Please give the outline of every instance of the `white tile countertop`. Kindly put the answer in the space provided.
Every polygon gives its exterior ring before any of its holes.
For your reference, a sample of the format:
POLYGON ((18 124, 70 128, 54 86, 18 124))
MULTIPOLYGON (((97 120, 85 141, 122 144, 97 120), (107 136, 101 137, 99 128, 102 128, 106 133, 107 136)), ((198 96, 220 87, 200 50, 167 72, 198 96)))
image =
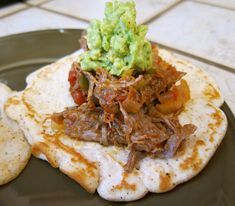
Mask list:
MULTIPOLYGON (((137 7, 137 22, 149 25, 149 30, 147 37, 151 40, 155 41, 164 47, 176 53, 180 58, 187 59, 205 70, 213 76, 221 89, 227 103, 235 115, 235 0, 154 0, 135 0, 137 7)), ((90 20, 94 18, 102 18, 105 0, 29 0, 22 3, 17 3, 0 9, 0 37, 12 34, 37 30, 57 28, 85 28, 90 20)))

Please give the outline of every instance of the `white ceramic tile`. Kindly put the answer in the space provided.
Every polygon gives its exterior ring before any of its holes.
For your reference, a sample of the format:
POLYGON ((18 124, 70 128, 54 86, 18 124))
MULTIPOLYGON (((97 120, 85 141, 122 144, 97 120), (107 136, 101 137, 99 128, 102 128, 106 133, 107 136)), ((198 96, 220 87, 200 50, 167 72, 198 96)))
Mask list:
POLYGON ((104 3, 105 5, 106 0, 68 0, 70 1, 64 0, 54 0, 42 5, 42 7, 60 12, 77 17, 87 20, 90 20, 94 18, 99 18, 99 19, 103 17, 104 3))
POLYGON ((29 31, 46 29, 63 28, 85 28, 87 24, 81 21, 59 15, 49 12, 36 8, 31 8, 7 17, 0 19, 0 36, 29 31))
POLYGON ((27 0, 26 2, 32 5, 38 5, 46 2, 49 0, 27 0))
MULTIPOLYGON (((54 0, 42 5, 42 7, 43 7, 60 12, 74 16, 80 18, 87 20, 90 20, 95 18, 100 19, 103 17, 105 3, 107 0, 69 0, 71 1, 63 0, 54 0)), ((153 17, 160 12, 166 9, 173 4, 179 1, 180 0, 135 0, 136 4, 137 14, 137 21, 138 23, 142 23, 148 20, 153 17)))
POLYGON ((187 57, 179 54, 174 54, 178 57, 182 59, 189 61, 200 68, 204 69, 206 71, 214 78, 218 85, 221 90, 225 100, 229 106, 235 116, 235 92, 234 94, 235 88, 235 74, 221 69, 212 65, 207 64, 199 61, 192 58, 187 57))
POLYGON ((204 3, 207 3, 218 6, 222 6, 222 7, 235 9, 235 0, 193 0, 196 1, 204 3))
POLYGON ((135 0, 136 4, 137 16, 137 22, 139 23, 143 23, 147 21, 163 11, 168 8, 180 0, 135 0))
POLYGON ((16 12, 23 9, 27 7, 25 4, 21 3, 16 3, 11 5, 10 5, 0 8, 0 17, 2 17, 9 14, 16 12))
POLYGON ((170 47, 185 51, 204 58, 226 65, 235 69, 235 12, 229 10, 192 2, 185 2, 180 4, 176 7, 150 24, 149 27, 148 38, 170 47))

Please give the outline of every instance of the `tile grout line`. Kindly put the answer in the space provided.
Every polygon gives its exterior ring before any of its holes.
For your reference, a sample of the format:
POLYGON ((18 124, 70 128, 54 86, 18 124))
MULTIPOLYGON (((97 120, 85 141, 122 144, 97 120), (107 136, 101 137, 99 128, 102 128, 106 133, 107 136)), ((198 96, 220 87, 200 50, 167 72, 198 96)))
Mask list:
POLYGON ((159 43, 156 44, 158 44, 160 48, 166 49, 180 54, 194 59, 204 63, 212 65, 218 68, 219 69, 235 74, 235 69, 231 67, 224 65, 220 63, 214 62, 214 61, 203 58, 190 53, 185 52, 181 50, 170 47, 159 43))
POLYGON ((44 5, 42 4, 38 5, 35 5, 35 7, 43 10, 46 11, 57 14, 61 15, 65 17, 74 18, 72 19, 83 21, 84 23, 88 23, 91 22, 87 20, 82 18, 76 17, 72 15, 66 14, 61 12, 46 8, 45 8, 40 5, 44 5))
POLYGON ((2 19, 6 17, 10 16, 22 11, 29 9, 31 6, 30 6, 26 3, 22 3, 27 7, 23 8, 22 8, 13 12, 11 12, 7 14, 0 17, 0 19, 2 19))
POLYGON ((184 0, 179 0, 177 1, 165 9, 164 9, 160 12, 149 19, 146 21, 142 23, 147 24, 148 24, 160 17, 166 13, 167 13, 174 8, 180 4, 184 2, 184 0))
POLYGON ((43 4, 45 4, 54 0, 47 0, 47 1, 36 4, 28 3, 30 2, 25 2, 25 4, 35 7, 37 7, 43 4))
MULTIPOLYGON (((22 11, 33 8, 36 8, 46 11, 56 14, 58 14, 62 16, 72 18, 76 20, 80 20, 84 22, 85 23, 89 23, 89 21, 88 20, 77 17, 70 15, 62 13, 49 9, 42 7, 40 6, 43 4, 48 2, 42 2, 41 4, 37 5, 33 5, 26 2, 27 3, 23 3, 27 6, 26 7, 13 12, 7 14, 2 16, 0 16, 0 19, 4 19, 4 18, 15 14, 22 11)), ((53 0, 48 0, 51 1, 53 0)))
POLYGON ((222 5, 218 5, 208 2, 195 1, 191 0, 187 0, 186 3, 187 1, 190 2, 199 4, 203 4, 208 6, 212 6, 212 7, 224 9, 235 12, 235 9, 227 7, 222 5))

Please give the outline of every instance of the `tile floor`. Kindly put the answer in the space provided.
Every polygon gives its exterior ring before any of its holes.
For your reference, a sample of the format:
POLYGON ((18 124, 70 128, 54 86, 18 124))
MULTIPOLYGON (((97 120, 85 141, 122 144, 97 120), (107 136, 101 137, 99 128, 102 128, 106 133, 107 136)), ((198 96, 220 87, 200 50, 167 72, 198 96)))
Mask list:
POLYGON ((48 0, 27 0, 27 4, 28 3, 32 5, 39 5, 43 3, 48 2, 48 0))
MULTIPOLYGON (((227 103, 235 115, 235 0, 144 0, 135 0, 137 7, 137 23, 145 23, 149 25, 148 38, 157 42, 162 46, 174 51, 182 58, 186 58, 207 71, 215 78, 223 93, 227 103)), ((90 20, 94 18, 102 18, 104 5, 107 0, 29 0, 24 3, 15 4, 4 8, 0 8, 0 36, 4 36, 17 33, 43 29, 60 28, 85 28, 90 20)))

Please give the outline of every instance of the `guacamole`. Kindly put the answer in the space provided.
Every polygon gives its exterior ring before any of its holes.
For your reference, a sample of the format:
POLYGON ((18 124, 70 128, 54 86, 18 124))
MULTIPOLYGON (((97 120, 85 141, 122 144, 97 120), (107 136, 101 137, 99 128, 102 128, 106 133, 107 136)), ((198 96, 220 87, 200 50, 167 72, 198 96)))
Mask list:
POLYGON ((103 68, 109 71, 113 75, 120 76, 124 74, 131 74, 134 72, 141 72, 150 69, 152 62, 152 52, 151 45, 145 38, 147 31, 147 27, 143 25, 137 26, 136 23, 136 13, 134 1, 123 3, 117 1, 113 2, 107 2, 105 9, 105 16, 102 21, 96 20, 92 21, 87 30, 87 39, 88 51, 84 52, 80 57, 81 68, 86 71, 96 70, 98 68, 103 68))

